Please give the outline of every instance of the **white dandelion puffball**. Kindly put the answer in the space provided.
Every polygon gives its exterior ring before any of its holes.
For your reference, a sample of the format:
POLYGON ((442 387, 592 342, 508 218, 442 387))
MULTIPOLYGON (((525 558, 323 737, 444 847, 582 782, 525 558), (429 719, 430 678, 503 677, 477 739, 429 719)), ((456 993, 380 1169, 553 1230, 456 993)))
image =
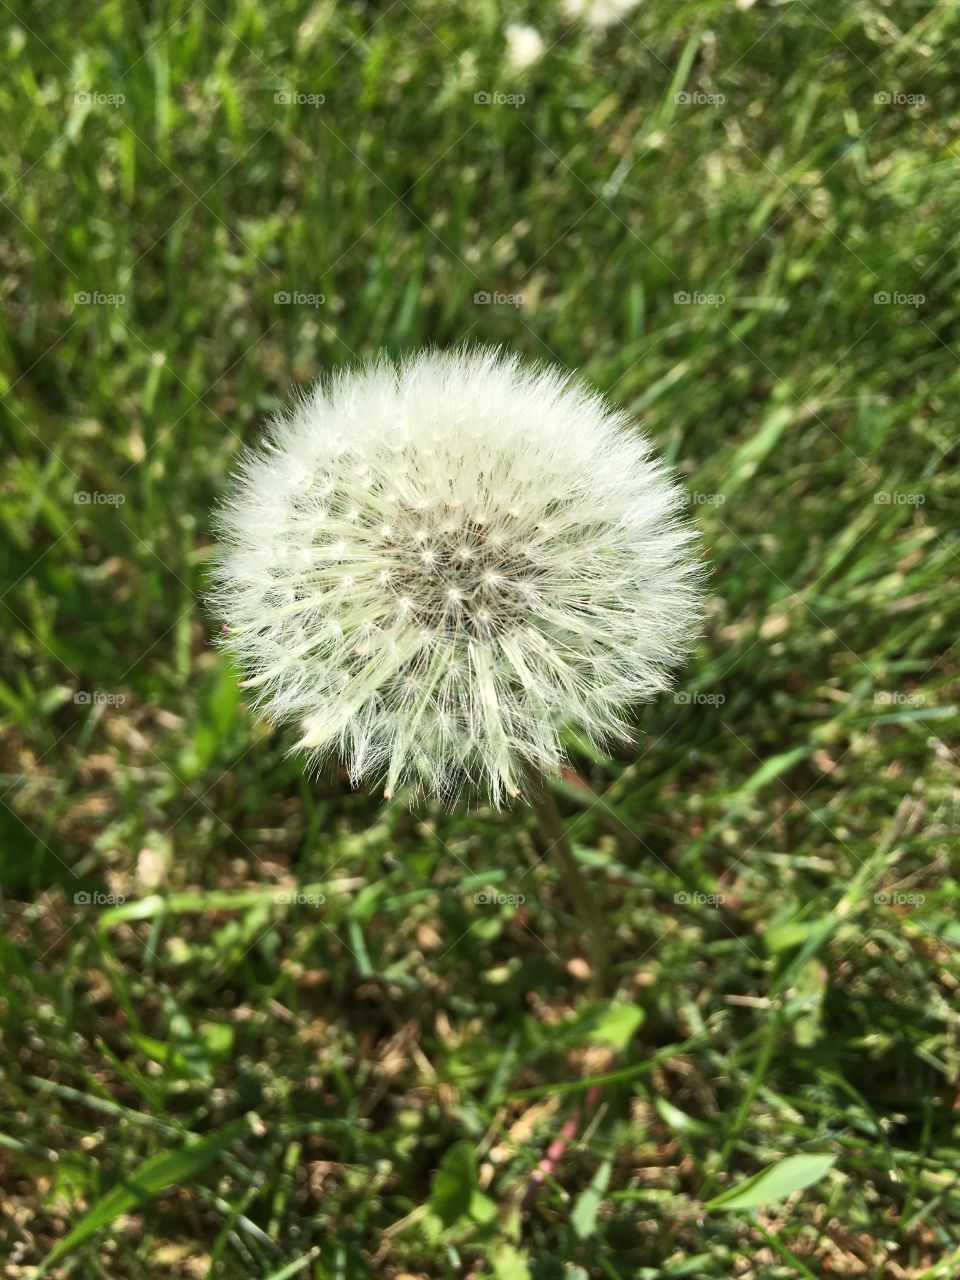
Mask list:
POLYGON ((505 27, 506 53, 506 61, 511 70, 519 72, 534 64, 545 52, 545 43, 539 32, 529 25, 510 23, 505 27))
POLYGON ((264 444, 246 453, 218 519, 220 538, 213 603, 225 623, 222 643, 241 665, 258 709, 274 722, 295 721, 312 765, 337 750, 355 784, 371 776, 384 780, 388 797, 401 785, 451 801, 465 784, 484 788, 496 805, 523 788, 525 769, 556 773, 565 758, 560 733, 568 725, 597 746, 628 734, 627 710, 670 686, 669 670, 687 653, 699 620, 698 563, 691 544, 696 536, 677 515, 685 499, 629 418, 565 372, 481 348, 417 354, 396 364, 385 358, 320 383, 274 420, 264 444))

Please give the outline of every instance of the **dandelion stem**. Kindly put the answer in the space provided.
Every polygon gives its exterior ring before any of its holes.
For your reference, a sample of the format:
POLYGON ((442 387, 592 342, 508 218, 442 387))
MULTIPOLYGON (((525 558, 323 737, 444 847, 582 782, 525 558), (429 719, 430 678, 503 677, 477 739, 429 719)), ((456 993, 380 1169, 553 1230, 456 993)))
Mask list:
POLYGON ((542 836, 547 846, 546 852, 554 859, 570 902, 585 928, 592 956, 594 984, 599 994, 612 994, 613 979, 607 943, 608 927, 587 882, 582 874, 551 790, 543 776, 531 768, 527 773, 529 803, 537 817, 542 836))

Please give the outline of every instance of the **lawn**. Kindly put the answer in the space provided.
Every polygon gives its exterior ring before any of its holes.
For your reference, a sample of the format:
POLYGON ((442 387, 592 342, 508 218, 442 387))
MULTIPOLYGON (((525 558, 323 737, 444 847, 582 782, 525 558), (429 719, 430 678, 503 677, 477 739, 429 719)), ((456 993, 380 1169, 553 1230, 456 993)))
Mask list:
POLYGON ((2 658, 0 1247, 4 1276, 118 1280, 448 1277, 501 1280, 775 1280, 827 1276, 951 1280, 960 1272, 957 637, 960 614, 956 413, 960 392, 960 87, 955 68, 960 16, 953 3, 664 0, 499 6, 487 0, 362 3, 1 3, 5 75, 0 82, 0 414, 9 450, 2 478, 2 658), (608 924, 619 995, 597 1000, 581 929, 528 811, 463 801, 453 812, 353 788, 335 761, 312 779, 289 750, 293 735, 253 719, 208 607, 212 512, 238 456, 296 385, 373 354, 485 341, 573 369, 639 420, 685 486, 708 568, 707 624, 674 693, 636 710, 636 743, 600 757, 573 734, 555 798, 608 924))

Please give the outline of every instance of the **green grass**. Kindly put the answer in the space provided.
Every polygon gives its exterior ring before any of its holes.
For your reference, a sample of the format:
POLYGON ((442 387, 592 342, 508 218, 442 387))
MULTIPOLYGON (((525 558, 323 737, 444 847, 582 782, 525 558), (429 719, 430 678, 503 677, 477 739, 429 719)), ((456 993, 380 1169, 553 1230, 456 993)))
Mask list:
POLYGON ((0 413, 11 450, 2 477, 3 720, 0 1233, 6 1276, 25 1277, 60 1245, 48 1275, 90 1278, 472 1276, 502 1280, 854 1276, 950 1280, 960 1268, 957 833, 958 500, 960 92, 951 64, 960 26, 955 5, 647 0, 604 35, 548 6, 292 3, 11 5, 2 0, 0 413), (634 413, 684 478, 712 567, 709 627, 673 698, 642 708, 636 748, 596 760, 574 743, 558 799, 609 923, 622 998, 611 1010, 591 1001, 579 929, 525 812, 415 810, 352 791, 335 766, 314 782, 248 714, 203 607, 211 509, 237 454, 293 385, 369 352, 487 340, 571 366, 634 413), (703 1208, 714 1196, 784 1158, 823 1153, 836 1162, 805 1190, 753 1209, 703 1208), (521 74, 504 64, 504 22, 525 18, 541 29, 548 52, 521 74), (576 1133, 535 1194, 534 1171, 566 1124, 576 1133), (478 291, 524 295, 522 306, 474 304, 478 291), (276 93, 324 94, 323 105, 275 103, 276 93), (524 96, 522 105, 474 103, 479 91, 524 96), (275 303, 280 292, 325 295, 320 305, 275 303), (119 304, 75 302, 80 293, 124 296, 119 304), (674 302, 679 293, 723 296, 716 304, 674 302))

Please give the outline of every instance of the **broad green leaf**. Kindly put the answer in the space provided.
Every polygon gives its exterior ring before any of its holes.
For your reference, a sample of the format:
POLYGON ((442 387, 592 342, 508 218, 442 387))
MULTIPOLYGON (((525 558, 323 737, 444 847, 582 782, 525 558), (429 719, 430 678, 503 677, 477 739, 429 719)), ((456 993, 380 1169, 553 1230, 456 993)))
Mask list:
POLYGON ((784 1198, 792 1193, 815 1183, 827 1173, 836 1161, 837 1156, 825 1154, 805 1154, 787 1158, 749 1178, 707 1202, 704 1207, 708 1209, 746 1209, 758 1207, 784 1198))
POLYGON ((475 1152, 470 1142, 458 1142, 444 1154, 434 1179, 430 1200, 430 1207, 445 1227, 449 1227, 460 1218, 469 1213, 477 1181, 475 1152))
POLYGON ((86 1212, 68 1234, 47 1256, 38 1273, 37 1280, 59 1259, 124 1213, 169 1187, 182 1184, 209 1164, 248 1127, 245 1120, 240 1120, 204 1137, 187 1142, 177 1150, 157 1153, 142 1163, 137 1170, 110 1189, 86 1212))
POLYGON ((778 925, 772 926, 763 933, 763 942, 769 954, 776 955, 791 948, 801 946, 812 934, 818 922, 788 920, 778 925))
POLYGON ((531 1273, 525 1257, 509 1244, 503 1244, 491 1258, 495 1280, 531 1280, 531 1273))
POLYGON ((645 1018, 641 1007, 624 1002, 612 1001, 607 1009, 600 1017, 590 1033, 590 1041, 608 1043, 618 1050, 624 1050, 645 1018))
POLYGON ((469 1216, 475 1223, 486 1224, 494 1220, 497 1215, 497 1205, 481 1191, 474 1190, 471 1197, 469 1208, 469 1216))
POLYGON ((235 1034, 233 1028, 227 1024, 210 1022, 201 1025, 198 1029, 197 1034, 211 1060, 219 1062, 228 1058, 232 1051, 235 1038, 235 1034))

